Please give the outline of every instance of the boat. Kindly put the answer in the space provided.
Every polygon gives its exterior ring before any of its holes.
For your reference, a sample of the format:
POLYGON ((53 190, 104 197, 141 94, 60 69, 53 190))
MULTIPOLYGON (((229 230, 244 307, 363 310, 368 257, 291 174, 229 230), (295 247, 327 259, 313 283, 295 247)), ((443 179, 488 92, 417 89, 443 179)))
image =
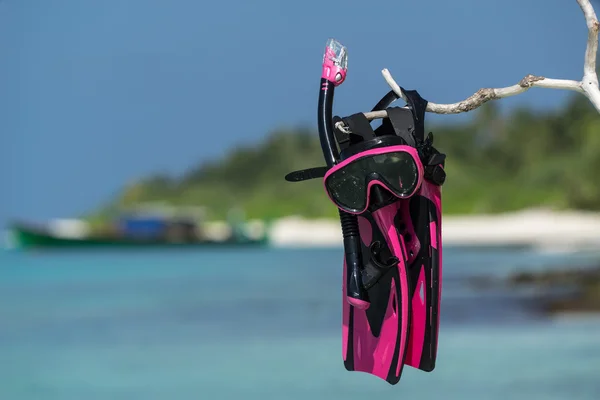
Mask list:
POLYGON ((5 247, 18 249, 41 248, 82 248, 167 247, 247 247, 268 246, 269 238, 264 225, 258 224, 228 223, 224 222, 200 225, 193 220, 178 218, 166 218, 136 215, 124 217, 99 228, 91 229, 85 221, 77 220, 55 220, 47 224, 37 224, 19 221, 9 224, 5 247))

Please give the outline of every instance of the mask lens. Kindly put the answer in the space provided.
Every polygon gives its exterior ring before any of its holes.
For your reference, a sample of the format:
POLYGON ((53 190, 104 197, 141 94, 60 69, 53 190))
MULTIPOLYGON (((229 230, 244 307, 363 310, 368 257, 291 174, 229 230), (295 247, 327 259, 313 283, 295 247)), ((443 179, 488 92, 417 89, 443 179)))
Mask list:
POLYGON ((409 153, 403 152, 392 152, 371 157, 373 170, 388 187, 395 194, 400 197, 410 194, 414 189, 418 182, 418 171, 417 166, 413 158, 409 153))
POLYGON ((365 164, 365 159, 359 159, 338 170, 329 176, 326 182, 326 187, 330 195, 334 201, 340 208, 348 210, 357 211, 364 209, 366 206, 366 192, 365 177, 367 172, 364 170, 365 164))
POLYGON ((419 179, 417 165, 410 153, 398 151, 359 158, 329 175, 325 183, 326 189, 337 206, 347 211, 357 212, 367 208, 367 195, 366 190, 369 181, 375 179, 381 182, 393 193, 399 197, 407 196, 414 191, 419 179))

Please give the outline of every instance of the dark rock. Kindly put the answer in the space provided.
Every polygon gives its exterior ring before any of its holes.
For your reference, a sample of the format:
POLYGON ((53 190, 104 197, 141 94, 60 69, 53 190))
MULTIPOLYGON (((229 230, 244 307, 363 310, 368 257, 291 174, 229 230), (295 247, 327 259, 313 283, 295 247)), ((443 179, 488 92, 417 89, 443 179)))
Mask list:
POLYGON ((507 286, 514 288, 526 286, 541 292, 551 292, 556 294, 552 296, 540 296, 539 300, 541 301, 544 312, 552 314, 557 313, 563 313, 600 312, 600 267, 592 268, 567 269, 537 272, 521 272, 509 276, 506 281, 507 286))

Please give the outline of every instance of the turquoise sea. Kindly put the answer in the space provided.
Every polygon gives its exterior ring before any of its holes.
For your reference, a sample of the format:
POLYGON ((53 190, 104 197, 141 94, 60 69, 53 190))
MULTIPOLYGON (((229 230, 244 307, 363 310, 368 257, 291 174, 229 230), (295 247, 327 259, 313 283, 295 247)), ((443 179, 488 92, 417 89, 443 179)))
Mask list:
POLYGON ((309 400, 332 399, 348 400, 381 399, 600 399, 600 317, 568 317, 546 318, 536 312, 535 293, 485 288, 478 292, 467 281, 472 274, 501 275, 518 269, 590 264, 600 260, 598 255, 541 254, 530 250, 508 249, 484 250, 445 248, 444 253, 444 285, 439 357, 436 370, 430 374, 406 367, 402 381, 395 387, 367 374, 345 371, 341 358, 341 249, 298 250, 256 249, 217 251, 186 250, 42 252, 0 252, 0 400, 130 400, 245 399, 309 400))

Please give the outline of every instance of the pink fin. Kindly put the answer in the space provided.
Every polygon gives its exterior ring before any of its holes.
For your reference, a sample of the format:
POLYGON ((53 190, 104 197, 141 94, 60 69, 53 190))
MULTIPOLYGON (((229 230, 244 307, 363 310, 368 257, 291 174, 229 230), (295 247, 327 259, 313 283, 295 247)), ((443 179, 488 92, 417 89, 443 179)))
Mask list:
MULTIPOLYGON (((342 343, 345 365, 348 370, 365 372, 376 376, 392 384, 398 383, 403 368, 408 339, 410 319, 410 303, 408 277, 404 257, 399 257, 401 261, 395 269, 383 276, 380 280, 369 292, 372 296, 370 309, 361 309, 351 306, 346 298, 345 277, 345 264, 344 266, 342 343)), ((402 254, 402 245, 394 224, 394 217, 399 211, 399 203, 397 202, 375 212, 370 218, 359 219, 359 229, 365 243, 375 240, 389 243, 394 254, 402 254)))

